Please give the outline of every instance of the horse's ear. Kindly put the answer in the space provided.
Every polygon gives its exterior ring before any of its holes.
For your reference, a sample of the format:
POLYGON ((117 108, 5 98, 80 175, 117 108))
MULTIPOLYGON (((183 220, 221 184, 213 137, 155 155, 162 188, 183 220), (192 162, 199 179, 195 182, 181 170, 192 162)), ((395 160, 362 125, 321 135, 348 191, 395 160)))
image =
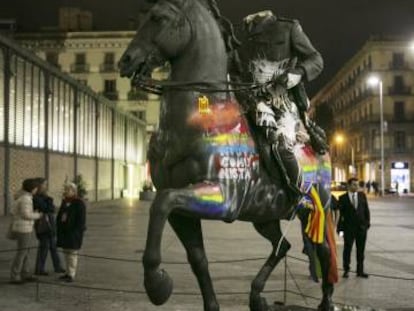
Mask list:
POLYGON ((147 14, 155 4, 156 4, 157 0, 147 0, 142 2, 139 8, 140 13, 143 14, 147 14))

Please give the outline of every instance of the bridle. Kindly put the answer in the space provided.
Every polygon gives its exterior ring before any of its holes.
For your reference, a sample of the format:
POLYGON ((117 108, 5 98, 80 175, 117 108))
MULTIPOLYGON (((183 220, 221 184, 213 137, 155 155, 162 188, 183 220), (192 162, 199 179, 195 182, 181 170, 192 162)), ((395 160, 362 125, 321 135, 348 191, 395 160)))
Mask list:
MULTIPOLYGON (((265 88, 275 82, 270 81, 263 83, 252 83, 236 82, 227 80, 223 81, 163 81, 150 78, 144 76, 145 69, 151 70, 150 66, 148 66, 156 57, 156 49, 154 46, 148 53, 144 60, 142 68, 138 73, 133 75, 131 84, 147 92, 160 95, 165 91, 195 91, 205 93, 220 93, 243 92, 247 92, 265 88), (218 85, 222 85, 224 87, 218 87, 218 85)), ((190 26, 190 36, 193 37, 194 29, 191 20, 188 16, 187 12, 194 4, 192 0, 188 1, 184 1, 182 7, 171 2, 167 2, 171 9, 182 16, 190 26)), ((171 20, 168 24, 164 25, 162 29, 157 34, 152 42, 159 42, 160 38, 165 35, 166 30, 170 28, 175 20, 171 20)), ((148 12, 147 19, 150 18, 148 12)))

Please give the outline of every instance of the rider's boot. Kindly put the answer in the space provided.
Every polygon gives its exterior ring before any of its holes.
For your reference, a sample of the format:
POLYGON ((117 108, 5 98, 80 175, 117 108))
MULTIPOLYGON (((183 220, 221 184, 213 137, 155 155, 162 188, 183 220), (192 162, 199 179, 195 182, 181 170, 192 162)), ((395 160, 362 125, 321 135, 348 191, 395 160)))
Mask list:
POLYGON ((279 142, 279 143, 271 145, 272 152, 281 170, 282 174, 285 178, 286 186, 287 184, 288 195, 292 201, 297 203, 302 198, 303 194, 301 187, 302 181, 301 170, 298 162, 292 150, 288 149, 285 145, 279 142))

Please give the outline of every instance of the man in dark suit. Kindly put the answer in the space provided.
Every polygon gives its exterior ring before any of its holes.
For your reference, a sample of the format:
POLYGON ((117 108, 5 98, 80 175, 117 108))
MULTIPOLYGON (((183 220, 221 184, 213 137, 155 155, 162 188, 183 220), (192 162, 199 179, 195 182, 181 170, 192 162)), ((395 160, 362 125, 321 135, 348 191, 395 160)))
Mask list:
POLYGON ((363 192, 358 191, 358 179, 354 178, 348 179, 348 192, 339 197, 339 203, 340 217, 337 230, 338 232, 343 231, 344 235, 343 265, 344 271, 343 277, 348 278, 350 267, 351 252, 355 240, 356 246, 357 268, 357 277, 368 278, 368 274, 364 273, 364 255, 367 236, 367 232, 370 226, 370 213, 366 196, 363 192))

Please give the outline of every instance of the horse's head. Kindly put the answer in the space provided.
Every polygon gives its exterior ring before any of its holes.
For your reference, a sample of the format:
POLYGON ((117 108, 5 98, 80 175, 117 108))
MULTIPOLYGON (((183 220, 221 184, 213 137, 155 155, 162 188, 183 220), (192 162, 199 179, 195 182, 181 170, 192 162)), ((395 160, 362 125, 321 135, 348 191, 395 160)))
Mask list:
POLYGON ((130 78, 136 76, 150 75, 153 69, 162 65, 167 61, 177 57, 185 48, 190 41, 192 34, 191 24, 186 14, 193 0, 158 0, 147 13, 144 21, 121 58, 118 65, 120 70, 121 76, 130 78))

